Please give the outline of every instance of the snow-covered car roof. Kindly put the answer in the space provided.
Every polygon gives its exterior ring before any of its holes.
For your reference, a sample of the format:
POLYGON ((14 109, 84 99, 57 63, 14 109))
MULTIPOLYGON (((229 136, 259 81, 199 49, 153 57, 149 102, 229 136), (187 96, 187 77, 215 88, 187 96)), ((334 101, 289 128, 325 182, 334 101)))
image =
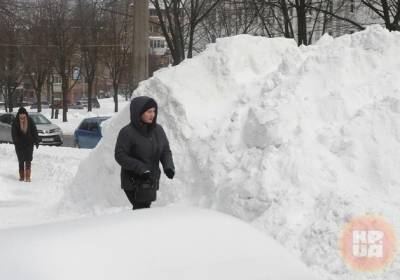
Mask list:
POLYGON ((307 268, 275 241, 269 238, 248 224, 225 214, 210 210, 182 207, 157 207, 135 211, 128 210, 123 213, 87 219, 3 231, 0 240, 0 278, 18 280, 34 279, 49 280, 67 279, 82 280, 92 279, 105 280, 113 279, 124 280, 132 279, 151 280, 155 279, 194 280, 243 280, 268 279, 291 280, 315 280, 307 268))

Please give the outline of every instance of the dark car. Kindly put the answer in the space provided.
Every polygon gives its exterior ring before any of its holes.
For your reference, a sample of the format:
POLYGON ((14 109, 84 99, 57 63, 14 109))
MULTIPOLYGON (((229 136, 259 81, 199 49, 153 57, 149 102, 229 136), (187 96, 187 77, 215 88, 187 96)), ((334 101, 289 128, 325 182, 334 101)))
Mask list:
POLYGON ((53 109, 62 109, 63 107, 63 103, 61 99, 56 99, 52 102, 54 103, 52 105, 51 103, 49 107, 53 109))
POLYGON ((68 107, 70 109, 77 109, 81 110, 85 108, 83 105, 75 103, 71 103, 73 104, 69 104, 68 107))
MULTIPOLYGON (((36 125, 38 131, 38 135, 40 140, 40 145, 54 145, 59 146, 63 144, 63 135, 62 130, 58 126, 54 124, 44 116, 40 113, 28 113, 36 125)), ((4 113, 0 115, 0 142, 5 142, 12 143, 11 131, 11 127, 16 115, 15 111, 14 113, 4 113)))
MULTIPOLYGON (((50 108, 50 104, 46 101, 42 101, 41 103, 41 107, 42 109, 46 109, 50 108)), ((30 109, 37 109, 38 107, 38 103, 37 102, 33 103, 30 107, 30 109)))
POLYGON ((75 130, 74 135, 74 146, 80 148, 86 148, 90 149, 95 147, 102 137, 101 127, 101 123, 111 117, 92 117, 90 118, 86 118, 80 123, 79 127, 75 130))
MULTIPOLYGON (((76 101, 76 105, 81 105, 85 107, 88 107, 88 98, 83 97, 76 101)), ((97 98, 96 97, 92 97, 91 99, 92 103, 92 108, 100 108, 100 104, 97 98)))

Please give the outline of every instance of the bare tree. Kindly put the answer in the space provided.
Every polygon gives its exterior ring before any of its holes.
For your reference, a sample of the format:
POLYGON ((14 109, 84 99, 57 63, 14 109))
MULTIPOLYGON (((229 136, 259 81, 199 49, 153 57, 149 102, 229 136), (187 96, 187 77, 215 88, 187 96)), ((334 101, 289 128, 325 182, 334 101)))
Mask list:
POLYGON ((174 65, 178 65, 182 61, 185 59, 185 26, 183 14, 183 8, 184 2, 177 0, 151 0, 156 10, 162 32, 165 38, 166 38, 167 44, 172 56, 174 65))
POLYGON ((188 23, 188 48, 187 57, 191 59, 193 55, 194 41, 194 36, 197 28, 199 24, 207 18, 207 17, 216 7, 222 0, 191 0, 189 1, 185 1, 190 3, 184 3, 183 6, 188 23))
POLYGON ((123 76, 124 70, 128 69, 128 60, 131 49, 131 41, 129 35, 129 25, 131 24, 132 20, 131 16, 121 11, 127 11, 129 7, 129 1, 120 2, 116 1, 111 1, 106 5, 105 12, 104 20, 105 18, 104 43, 105 46, 102 53, 104 62, 110 73, 113 85, 113 94, 115 106, 113 111, 118 112, 118 95, 120 82, 123 76))
POLYGON ((25 39, 30 43, 30 46, 23 49, 24 63, 24 71, 27 77, 29 78, 35 92, 37 103, 37 111, 41 113, 42 91, 51 66, 50 64, 52 57, 53 48, 50 47, 48 26, 46 23, 46 8, 43 1, 37 1, 34 6, 30 9, 31 16, 30 17, 29 27, 26 33, 25 39))
MULTIPOLYGON (((319 5, 315 5, 315 3, 307 3, 307 8, 314 11, 321 12, 324 16, 324 25, 326 22, 328 16, 330 19, 330 21, 338 21, 342 22, 347 23, 359 30, 366 29, 360 23, 349 18, 343 15, 342 14, 343 10, 349 8, 349 4, 353 5, 350 1, 350 3, 343 0, 337 3, 333 0, 323 0, 325 1, 320 1, 319 5)), ((354 7, 350 8, 354 10, 354 7)))
POLYGON ((72 77, 74 69, 77 65, 80 67, 81 62, 79 57, 75 57, 79 53, 77 49, 77 39, 78 27, 75 22, 74 17, 74 6, 72 6, 68 0, 46 0, 46 12, 47 14, 46 19, 49 27, 50 39, 53 45, 55 54, 55 67, 61 78, 62 84, 62 96, 63 118, 63 122, 67 122, 68 100, 68 94, 76 83, 76 81, 72 82, 72 77))
POLYGON ((258 24, 259 12, 257 4, 255 0, 251 1, 235 0, 224 0, 219 2, 217 6, 213 9, 200 25, 199 30, 196 35, 206 43, 213 42, 218 38, 240 34, 262 34, 263 28, 258 24))
POLYGON ((103 14, 102 4, 94 0, 79 0, 78 7, 79 21, 81 33, 80 31, 81 54, 83 66, 82 73, 87 83, 88 87, 87 95, 88 97, 88 105, 87 110, 92 112, 92 99, 95 79, 97 72, 99 56, 99 46, 101 39, 100 40, 102 25, 102 12, 103 14))
POLYGON ((362 25, 343 15, 343 11, 348 8, 348 3, 345 1, 320 0, 252 0, 256 6, 264 28, 269 35, 278 36, 283 36, 289 38, 295 38, 299 45, 307 45, 311 44, 316 32, 320 32, 321 35, 329 31, 329 24, 339 21, 345 22, 360 30, 365 29, 362 25))
POLYGON ((362 4, 369 8, 383 20, 387 29, 391 31, 400 31, 400 0, 361 0, 362 4))
POLYGON ((195 34, 200 24, 215 10, 217 6, 222 0, 151 0, 157 12, 160 26, 172 55, 174 65, 177 65, 187 57, 190 58, 193 56, 193 51, 195 47, 195 34))
POLYGON ((0 9, 2 14, 0 17, 0 89, 4 97, 6 112, 8 106, 8 111, 13 112, 15 93, 23 78, 23 70, 21 49, 18 47, 20 38, 23 32, 24 27, 18 23, 17 17, 18 15, 18 11, 11 1, 3 1, 0 9))

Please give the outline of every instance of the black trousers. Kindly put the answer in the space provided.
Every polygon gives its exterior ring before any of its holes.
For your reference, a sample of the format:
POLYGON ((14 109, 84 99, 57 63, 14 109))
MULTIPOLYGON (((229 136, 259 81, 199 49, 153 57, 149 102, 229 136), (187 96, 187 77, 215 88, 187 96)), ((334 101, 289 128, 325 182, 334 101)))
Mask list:
POLYGON ((133 206, 133 210, 137 209, 150 208, 152 202, 150 201, 135 201, 135 191, 124 190, 125 194, 126 194, 128 199, 132 205, 133 206))

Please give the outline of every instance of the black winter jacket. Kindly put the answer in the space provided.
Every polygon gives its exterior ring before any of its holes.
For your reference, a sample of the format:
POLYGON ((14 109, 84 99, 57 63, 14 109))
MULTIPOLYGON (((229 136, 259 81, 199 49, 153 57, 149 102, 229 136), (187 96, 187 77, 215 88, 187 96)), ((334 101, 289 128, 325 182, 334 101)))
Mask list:
POLYGON ((19 162, 29 161, 28 162, 32 161, 33 155, 33 149, 34 145, 39 145, 39 139, 37 129, 35 124, 31 117, 28 116, 28 129, 26 134, 23 134, 20 128, 19 119, 19 114, 17 114, 15 119, 12 125, 12 139, 15 146, 16 151, 19 162))
POLYGON ((131 122, 120 130, 115 147, 115 158, 121 167, 121 187, 125 190, 134 190, 136 185, 132 182, 140 182, 139 175, 149 169, 151 173, 151 179, 154 184, 154 193, 159 189, 159 181, 161 173, 159 166, 160 161, 164 170, 169 169, 175 170, 172 155, 167 137, 161 125, 156 124, 158 108, 156 108, 156 115, 153 124, 149 125, 142 122, 140 113, 150 98, 145 96, 133 98, 130 106, 131 122))

